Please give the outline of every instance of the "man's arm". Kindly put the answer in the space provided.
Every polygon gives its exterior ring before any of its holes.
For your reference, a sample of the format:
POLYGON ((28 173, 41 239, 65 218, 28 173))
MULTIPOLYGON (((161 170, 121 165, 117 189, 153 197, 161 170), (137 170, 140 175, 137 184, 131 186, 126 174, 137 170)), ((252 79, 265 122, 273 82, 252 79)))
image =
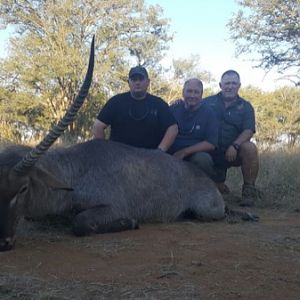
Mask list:
POLYGON ((170 125, 167 129, 163 138, 158 146, 158 149, 160 149, 165 152, 166 152, 173 143, 174 142, 176 137, 178 133, 178 128, 177 124, 170 125))
POLYGON ((253 107, 250 103, 246 101, 244 105, 245 105, 245 108, 243 120, 243 130, 240 134, 228 148, 225 154, 225 156, 226 160, 230 162, 234 161, 237 157, 238 150, 240 145, 246 142, 250 141, 250 140, 255 132, 255 112, 253 107))
POLYGON ((93 135, 95 139, 104 139, 105 137, 105 129, 108 125, 97 119, 96 120, 94 123, 92 131, 93 135))
POLYGON ((238 151, 234 145, 237 145, 238 147, 245 142, 250 141, 253 135, 253 131, 249 129, 245 129, 235 140, 228 148, 225 154, 225 157, 227 161, 231 162, 235 160, 237 156, 237 153, 238 151))
POLYGON ((236 139, 236 140, 233 142, 238 144, 240 145, 245 142, 250 140, 251 139, 253 135, 253 131, 249 129, 245 129, 236 139))
POLYGON ((200 142, 191 146, 184 148, 174 153, 173 156, 178 159, 183 159, 188 156, 198 152, 209 152, 214 150, 215 148, 216 147, 212 144, 206 141, 201 141, 203 142, 200 142))

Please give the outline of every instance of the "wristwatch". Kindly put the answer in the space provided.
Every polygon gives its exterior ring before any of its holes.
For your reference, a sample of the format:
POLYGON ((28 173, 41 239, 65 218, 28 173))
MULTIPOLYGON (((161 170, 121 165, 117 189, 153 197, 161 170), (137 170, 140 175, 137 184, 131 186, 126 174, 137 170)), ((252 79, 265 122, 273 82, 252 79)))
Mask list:
POLYGON ((232 146, 236 149, 234 150, 239 151, 240 147, 241 146, 237 143, 232 143, 232 146))

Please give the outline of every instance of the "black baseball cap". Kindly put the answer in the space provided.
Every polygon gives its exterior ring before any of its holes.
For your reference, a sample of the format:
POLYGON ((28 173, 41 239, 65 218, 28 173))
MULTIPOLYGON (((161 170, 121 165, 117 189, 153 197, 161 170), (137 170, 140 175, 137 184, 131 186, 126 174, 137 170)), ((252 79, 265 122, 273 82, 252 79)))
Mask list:
POLYGON ((144 67, 140 66, 136 66, 136 67, 131 68, 129 74, 129 78, 133 77, 135 75, 139 75, 143 76, 143 77, 148 79, 148 73, 146 69, 144 67))

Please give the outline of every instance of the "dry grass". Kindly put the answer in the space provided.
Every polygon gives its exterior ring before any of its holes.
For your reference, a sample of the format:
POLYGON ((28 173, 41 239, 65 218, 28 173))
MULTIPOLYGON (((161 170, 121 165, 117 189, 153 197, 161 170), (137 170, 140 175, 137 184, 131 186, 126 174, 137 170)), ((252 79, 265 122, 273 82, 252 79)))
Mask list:
MULTIPOLYGON (((257 205, 260 207, 267 208, 265 207, 284 209, 294 211, 300 211, 300 147, 293 148, 295 149, 282 148, 275 151, 269 151, 260 153, 260 166, 259 175, 257 181, 257 186, 261 195, 260 199, 257 205)), ((240 168, 231 168, 228 173, 228 178, 227 182, 234 195, 239 197, 241 192, 242 178, 240 168)))

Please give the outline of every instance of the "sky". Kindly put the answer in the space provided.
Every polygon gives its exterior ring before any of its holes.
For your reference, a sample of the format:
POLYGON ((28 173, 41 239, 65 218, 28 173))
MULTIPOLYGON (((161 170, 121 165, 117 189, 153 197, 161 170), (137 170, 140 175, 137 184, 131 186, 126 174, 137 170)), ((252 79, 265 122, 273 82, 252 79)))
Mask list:
MULTIPOLYGON (((200 58, 201 68, 211 72, 217 83, 223 72, 229 69, 234 69, 240 73, 242 86, 252 85, 266 91, 270 91, 288 83, 281 80, 275 80, 283 75, 278 74, 274 71, 267 73, 261 69, 254 68, 254 63, 244 57, 235 58, 235 46, 229 38, 229 31, 226 25, 234 12, 238 11, 239 7, 235 0, 145 0, 146 4, 159 4, 164 10, 163 16, 170 19, 170 32, 174 34, 174 39, 170 46, 170 50, 165 60, 166 64, 170 63, 174 58, 188 58, 192 54, 197 54, 200 58)), ((9 31, 0 30, 0 57, 4 56, 7 50, 7 44, 9 35, 9 31)))
POLYGON ((254 68, 255 63, 250 61, 254 56, 246 58, 245 57, 235 58, 235 45, 229 38, 229 29, 225 26, 236 11, 240 8, 235 0, 146 0, 146 4, 158 4, 163 8, 164 12, 163 16, 170 19, 170 31, 175 33, 174 38, 168 57, 170 61, 174 58, 187 58, 192 54, 196 54, 200 56, 201 67, 211 72, 213 76, 218 82, 223 72, 229 69, 233 69, 239 72, 241 78, 242 86, 252 85, 266 91, 270 91, 288 83, 281 80, 277 80, 281 75, 274 71, 266 74, 265 70, 254 68))

